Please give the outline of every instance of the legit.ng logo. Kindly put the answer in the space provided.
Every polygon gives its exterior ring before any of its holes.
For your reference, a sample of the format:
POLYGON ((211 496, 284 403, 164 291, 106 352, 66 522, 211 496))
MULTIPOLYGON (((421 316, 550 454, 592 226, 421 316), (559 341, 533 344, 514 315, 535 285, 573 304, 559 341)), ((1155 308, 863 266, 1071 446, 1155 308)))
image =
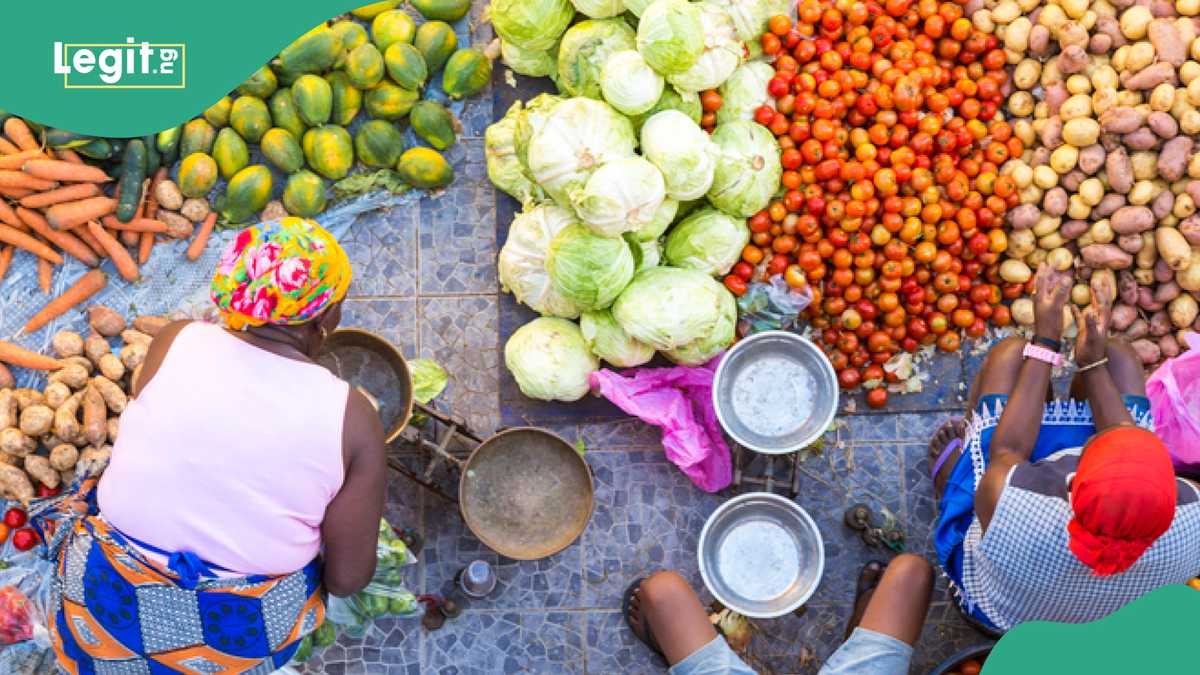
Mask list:
POLYGON ((165 43, 135 42, 134 37, 127 37, 125 43, 54 43, 53 74, 63 76, 63 87, 69 89, 177 89, 186 87, 186 45, 182 43, 165 43))

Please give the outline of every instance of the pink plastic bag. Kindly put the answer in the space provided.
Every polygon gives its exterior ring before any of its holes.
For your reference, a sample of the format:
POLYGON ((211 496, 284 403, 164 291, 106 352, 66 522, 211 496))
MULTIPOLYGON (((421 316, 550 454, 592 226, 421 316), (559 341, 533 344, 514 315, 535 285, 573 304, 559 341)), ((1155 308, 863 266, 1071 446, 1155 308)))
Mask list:
POLYGON ((718 356, 702 367, 637 368, 617 373, 607 369, 593 372, 590 377, 591 386, 624 411, 663 429, 663 445, 667 458, 677 465, 698 487, 708 492, 717 492, 732 482, 732 468, 729 446, 725 443, 712 401, 712 379, 722 356, 718 356))
POLYGON ((1185 336, 1189 350, 1162 363, 1147 381, 1147 391, 1156 431, 1167 447, 1176 469, 1195 469, 1200 467, 1200 335, 1189 331, 1185 336))

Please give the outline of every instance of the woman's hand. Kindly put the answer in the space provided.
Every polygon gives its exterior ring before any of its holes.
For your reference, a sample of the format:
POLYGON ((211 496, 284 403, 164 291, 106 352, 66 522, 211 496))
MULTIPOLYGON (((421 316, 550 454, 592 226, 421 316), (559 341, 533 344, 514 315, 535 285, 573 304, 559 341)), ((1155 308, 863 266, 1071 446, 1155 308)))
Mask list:
POLYGON ((1063 330, 1063 310, 1071 290, 1073 279, 1071 273, 1056 270, 1044 262, 1038 267, 1034 289, 1035 329, 1038 336, 1056 340, 1060 340, 1063 330))
POLYGON ((1114 299, 1114 289, 1100 279, 1098 275, 1094 275, 1091 284, 1092 303, 1082 312, 1073 306, 1077 326, 1079 331, 1075 347, 1075 360, 1078 366, 1085 366, 1096 362, 1106 357, 1108 337, 1107 330, 1111 316, 1111 311, 1114 299))

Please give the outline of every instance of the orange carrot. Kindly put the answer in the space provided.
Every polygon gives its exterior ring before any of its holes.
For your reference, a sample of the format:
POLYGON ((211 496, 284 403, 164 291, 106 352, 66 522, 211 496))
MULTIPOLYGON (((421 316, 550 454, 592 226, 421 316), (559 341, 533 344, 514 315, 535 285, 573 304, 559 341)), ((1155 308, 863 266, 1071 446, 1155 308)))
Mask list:
POLYGON ((84 159, 73 150, 68 148, 60 148, 54 150, 53 153, 58 159, 75 164, 84 164, 84 159))
POLYGON ((107 254, 96 239, 92 235, 86 226, 79 226, 70 231, 81 240, 90 249, 96 254, 98 258, 106 258, 107 254))
POLYGON ((0 199, 0 222, 16 227, 20 229, 22 225, 17 215, 7 203, 0 199))
POLYGON ((0 197, 3 197, 14 200, 18 200, 28 196, 34 194, 34 190, 19 188, 6 188, 0 187, 0 197))
POLYGON ((67 230, 115 212, 117 205, 117 199, 100 196, 76 201, 57 204, 51 206, 46 210, 47 219, 56 230, 67 230))
POLYGON ((64 365, 56 359, 30 351, 9 342, 0 341, 0 362, 7 363, 15 366, 38 370, 57 370, 64 365))
POLYGON ((14 247, 7 245, 3 246, 0 246, 0 281, 5 276, 10 266, 13 254, 14 247))
POLYGON ((9 244, 30 252, 39 257, 44 258, 56 264, 63 264, 63 257, 45 244, 33 237, 11 226, 0 224, 0 242, 9 244))
POLYGON ((37 267, 39 286, 43 293, 49 295, 51 288, 53 279, 54 265, 46 260, 39 258, 37 261, 37 267))
POLYGON ((156 236, 154 232, 145 232, 141 234, 138 249, 138 261, 139 265, 145 265, 150 259, 155 242, 156 236))
POLYGON ((10 170, 0 170, 0 187, 19 188, 34 190, 48 190, 57 187, 57 183, 53 181, 43 179, 32 176, 22 171, 10 170))
POLYGON ((138 267, 126 249, 106 230, 97 221, 92 221, 87 224, 88 230, 104 249, 122 277, 131 282, 137 281, 139 277, 138 267))
MULTIPOLYGON (((91 270, 83 275, 79 280, 59 296, 55 298, 26 323, 21 332, 27 334, 37 330, 99 292, 107 285, 107 275, 99 270, 91 270)), ((0 359, 4 358, 0 352, 0 359)))
POLYGON ((213 230, 217 219, 217 213, 212 210, 201 224, 193 240, 190 244, 186 252, 187 258, 191 261, 197 260, 202 254, 213 230))
POLYGON ((99 259, 89 247, 68 231, 55 231, 43 216, 38 212, 19 206, 16 212, 21 221, 32 230, 65 252, 78 259, 86 265, 93 267, 99 265, 99 259))
POLYGON ((30 159, 21 167, 24 172, 33 176, 47 180, 66 182, 85 182, 100 183, 112 180, 103 170, 97 167, 84 164, 78 164, 56 159, 30 159))
POLYGON ((21 151, 14 154, 0 156, 0 169, 7 170, 19 170, 27 160, 44 158, 45 154, 41 151, 36 149, 28 151, 21 151))
POLYGON ((19 200, 21 205, 30 208, 44 208, 54 204, 78 200, 101 195, 101 190, 93 183, 77 183, 46 191, 32 194, 19 200))
POLYGON ((24 121, 16 117, 10 117, 4 122, 3 129, 6 136, 16 145, 23 150, 37 150, 41 147, 24 121))
POLYGON ((107 228, 112 230, 141 232, 164 233, 168 231, 168 226, 163 222, 155 219, 147 218, 135 218, 126 223, 122 223, 113 216, 105 216, 101 222, 107 228))
POLYGON ((116 235, 124 246, 130 247, 139 245, 140 241, 140 233, 132 230, 118 230, 116 235))
POLYGON ((19 153, 20 149, 15 145, 3 137, 0 137, 0 155, 7 155, 19 153))

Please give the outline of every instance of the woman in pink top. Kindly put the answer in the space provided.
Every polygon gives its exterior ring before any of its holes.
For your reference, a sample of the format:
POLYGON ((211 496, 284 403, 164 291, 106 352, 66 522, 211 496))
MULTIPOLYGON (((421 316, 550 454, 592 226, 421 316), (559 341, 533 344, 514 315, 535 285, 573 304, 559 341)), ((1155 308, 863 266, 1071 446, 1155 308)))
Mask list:
POLYGON ((301 639, 321 624, 321 589, 342 597, 363 589, 373 576, 386 479, 383 433, 376 411, 367 399, 314 361, 329 333, 337 327, 351 275, 349 259, 333 237, 314 223, 291 218, 243 230, 226 251, 211 286, 226 327, 192 322, 173 322, 156 336, 134 384, 134 397, 121 419, 112 458, 95 491, 100 514, 73 523, 72 535, 58 553, 64 598, 52 631, 61 664, 69 672, 91 672, 104 662, 143 669, 165 666, 242 672, 286 665, 301 639))

